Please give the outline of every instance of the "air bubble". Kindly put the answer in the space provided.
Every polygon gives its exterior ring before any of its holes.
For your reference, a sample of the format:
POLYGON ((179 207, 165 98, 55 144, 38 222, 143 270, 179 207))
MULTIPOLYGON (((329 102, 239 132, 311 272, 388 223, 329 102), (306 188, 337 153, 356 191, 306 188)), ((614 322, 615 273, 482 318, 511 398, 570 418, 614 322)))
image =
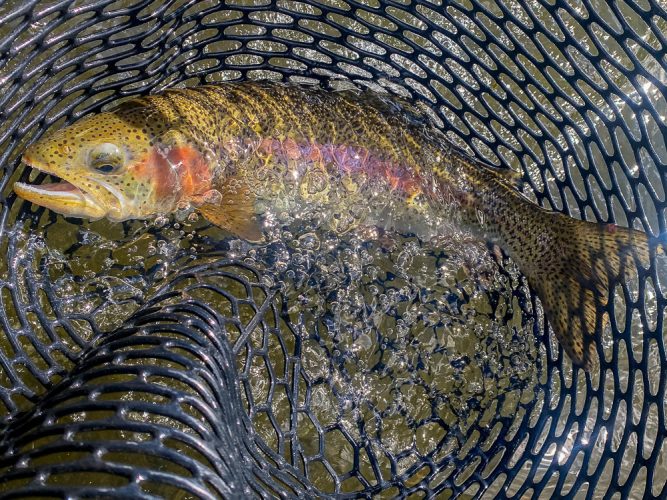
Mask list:
POLYGON ((302 235, 298 238, 298 242, 300 246, 308 250, 318 250, 320 246, 320 241, 315 233, 307 233, 302 235))
POLYGON ((155 227, 159 228, 163 227, 168 224, 169 220, 168 216, 160 215, 154 219, 153 224, 155 227))
POLYGON ((203 198, 203 202, 208 204, 215 205, 219 205, 222 201, 223 198, 221 193, 216 190, 211 190, 204 193, 203 198))

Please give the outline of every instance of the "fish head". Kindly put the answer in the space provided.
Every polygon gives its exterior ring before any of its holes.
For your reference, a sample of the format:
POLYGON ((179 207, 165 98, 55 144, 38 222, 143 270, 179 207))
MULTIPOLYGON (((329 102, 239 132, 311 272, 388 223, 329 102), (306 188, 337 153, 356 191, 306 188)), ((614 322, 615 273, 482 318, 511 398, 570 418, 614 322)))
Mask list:
POLYGON ((36 185, 16 182, 13 190, 24 199, 64 215, 92 219, 107 218, 114 221, 146 218, 150 216, 174 211, 181 195, 178 159, 170 158, 158 140, 167 130, 167 126, 146 113, 104 112, 86 117, 37 141, 27 148, 23 157, 24 163, 33 168, 60 178, 60 182, 36 185))

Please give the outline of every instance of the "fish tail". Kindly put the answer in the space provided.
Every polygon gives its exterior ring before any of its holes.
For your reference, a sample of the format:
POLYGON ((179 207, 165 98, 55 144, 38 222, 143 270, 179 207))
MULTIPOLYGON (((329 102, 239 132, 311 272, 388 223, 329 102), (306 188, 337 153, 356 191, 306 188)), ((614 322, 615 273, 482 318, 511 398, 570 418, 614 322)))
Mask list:
POLYGON ((520 245, 515 245, 519 265, 541 302, 547 319, 560 343, 573 362, 587 371, 591 369, 597 349, 596 344, 602 323, 602 308, 607 304, 610 288, 638 263, 647 267, 650 257, 650 245, 646 233, 610 224, 593 223, 538 209, 533 206, 528 218, 528 232, 520 237, 524 239, 520 245))

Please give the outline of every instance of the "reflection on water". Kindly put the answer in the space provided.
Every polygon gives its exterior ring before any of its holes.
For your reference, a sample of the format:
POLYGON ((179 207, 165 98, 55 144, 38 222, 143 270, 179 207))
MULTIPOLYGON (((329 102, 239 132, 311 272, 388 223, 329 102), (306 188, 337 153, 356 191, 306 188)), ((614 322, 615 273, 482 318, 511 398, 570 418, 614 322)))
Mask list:
MULTIPOLYGON (((325 430, 325 453, 339 476, 353 469, 352 443, 357 448, 369 440, 377 460, 387 454, 405 457, 398 462, 398 473, 412 475, 421 455, 439 459, 458 452, 477 428, 490 429, 498 419, 514 416, 519 405, 533 402, 538 376, 538 349, 532 331, 532 321, 521 308, 526 293, 515 269, 503 271, 483 247, 454 241, 437 248, 411 238, 389 235, 369 241, 364 234, 343 238, 323 234, 316 245, 313 233, 305 238, 296 238, 252 251, 256 263, 270 262, 284 270, 280 275, 285 292, 291 298, 289 314, 304 339, 301 356, 303 378, 311 388, 309 403, 313 419, 325 430)), ((306 457, 316 458, 318 450, 316 427, 309 423, 298 430, 306 457)), ((368 463, 362 473, 370 482, 374 476, 368 463)), ((321 484, 327 478, 314 475, 314 484, 321 484)), ((385 462, 384 479, 392 477, 385 462)), ((288 421, 289 414, 282 414, 278 420, 288 421)))
MULTIPOLYGON (((2 294, 10 328, 32 332, 36 339, 49 346, 53 335, 60 347, 44 355, 26 340, 19 345, 38 369, 19 365, 15 372, 36 395, 44 392, 44 381, 36 379, 30 373, 51 371, 54 383, 95 333, 114 330, 179 269, 223 257, 237 259, 260 270, 267 283, 279 288, 285 300, 285 313, 301 343, 266 351, 274 374, 284 373, 285 355, 299 357, 298 383, 304 388, 297 412, 285 391, 271 389, 272 379, 262 358, 251 359, 248 380, 253 404, 269 404, 275 422, 285 431, 293 424, 309 479, 323 491, 333 491, 333 478, 321 462, 324 458, 339 477, 355 469, 355 450, 363 450, 357 470, 371 485, 401 474, 407 483, 420 481, 424 456, 441 463, 458 454, 473 459, 486 436, 493 435, 541 398, 536 389, 543 376, 544 351, 534 335, 527 286, 513 264, 457 231, 430 243, 374 227, 362 227, 342 235, 330 230, 317 230, 312 220, 282 221, 267 229, 274 237, 266 244, 254 245, 232 238, 194 216, 180 220, 137 221, 124 224, 100 222, 77 224, 58 217, 38 232, 18 224, 7 233, 3 274, 11 285, 12 295, 2 294), (45 326, 39 313, 53 321, 45 326), (69 320, 71 329, 58 328, 69 320)), ((643 331, 635 310, 630 323, 637 339, 619 350, 618 388, 610 372, 600 379, 606 395, 590 414, 584 429, 576 425, 563 430, 568 437, 560 447, 550 447, 547 454, 562 464, 587 444, 602 453, 608 438, 616 448, 627 419, 638 420, 646 387, 628 387, 628 358, 641 353, 643 331), (611 434, 598 434, 595 442, 587 440, 596 419, 609 417, 616 390, 633 390, 634 407, 617 413, 611 434)), ((278 449, 272 422, 261 411, 252 417, 256 433, 271 447, 278 449)), ((615 289, 614 323, 622 328, 626 312, 622 288, 615 289)), ((657 311, 652 289, 645 292, 646 316, 654 328, 657 311)), ((612 355, 611 327, 607 326, 603 340, 604 355, 612 355)), ((17 351, 6 336, 0 348, 10 357, 17 351)), ((638 292, 636 280, 628 280, 628 293, 635 301, 638 292)), ((635 452, 622 454, 623 466, 629 468, 635 459, 635 452)), ((343 485, 345 491, 357 491, 362 485, 356 479, 343 485)), ((647 433, 655 433, 656 417, 646 419, 647 433)), ((552 390, 550 407, 558 404, 562 392, 552 390)), ((240 355, 237 368, 243 372, 246 360, 240 355)), ((664 268, 665 256, 658 256, 657 267, 664 268)), ((539 470, 548 469, 550 461, 542 462, 539 470)))
MULTIPOLYGON (((48 291, 51 318, 85 318, 95 332, 115 329, 177 270, 223 257, 234 258, 259 269, 268 281, 279 287, 285 299, 287 315, 299 337, 299 383, 306 387, 303 403, 309 412, 299 412, 296 431, 311 482, 324 491, 330 491, 331 476, 318 460, 325 458, 338 476, 354 469, 354 448, 373 454, 383 480, 392 478, 390 456, 396 460, 397 473, 418 482, 423 470, 417 470, 424 455, 439 461, 460 452, 465 455, 500 420, 510 422, 520 405, 530 405, 535 399, 541 361, 525 282, 511 263, 495 255, 465 234, 455 233, 431 243, 366 226, 343 235, 315 229, 301 219, 298 224, 278 224, 268 231, 276 237, 266 244, 254 245, 226 237, 223 232, 193 217, 180 221, 140 221, 118 225, 105 222, 75 224, 58 217, 38 232, 17 227, 8 233, 10 275, 20 289, 28 281, 18 273, 29 269, 37 283, 30 286, 48 291)), ((275 419, 282 428, 288 429, 294 412, 284 392, 274 390, 271 402, 266 400, 271 380, 264 363, 252 363, 249 382, 255 404, 270 402, 275 419)), ((256 430, 269 446, 276 441, 273 427, 259 412, 254 422, 256 430)), ((272 348, 267 355, 276 372, 285 364, 285 351, 272 348)), ((360 472, 372 484, 378 481, 368 459, 361 460, 360 472)), ((11 321, 21 324, 15 309, 7 308, 11 321)), ((360 483, 348 483, 347 491, 359 489, 360 483)), ((28 304, 32 292, 26 291, 22 299, 28 304)), ((35 322, 30 328, 36 332, 44 328, 35 322)), ((44 392, 36 383, 34 392, 44 392)), ((245 361, 239 358, 239 371, 245 361)))

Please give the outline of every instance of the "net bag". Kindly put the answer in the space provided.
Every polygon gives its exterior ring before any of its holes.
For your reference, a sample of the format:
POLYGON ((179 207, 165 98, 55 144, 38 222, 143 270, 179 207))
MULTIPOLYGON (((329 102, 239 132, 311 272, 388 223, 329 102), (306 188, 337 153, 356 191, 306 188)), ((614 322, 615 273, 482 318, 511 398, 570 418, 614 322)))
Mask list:
POLYGON ((659 254, 614 286, 601 333, 599 364, 590 374, 572 366, 545 323, 541 307, 510 260, 491 251, 480 252, 481 270, 466 276, 469 261, 449 269, 456 248, 430 248, 409 235, 337 238, 314 231, 258 247, 223 236, 201 221, 182 219, 112 223, 66 219, 17 199, 11 188, 14 181, 44 180, 19 162, 25 147, 48 131, 134 96, 173 87, 252 79, 272 79, 333 88, 362 87, 397 94, 421 106, 456 145, 492 164, 522 171, 524 194, 543 206, 579 218, 635 227, 664 242, 667 222, 666 72, 667 6, 661 2, 413 1, 345 0, 65 1, 0 2, 0 163, 3 200, 0 228, 0 498, 41 497, 197 498, 300 497, 663 498, 667 481, 665 343, 667 264, 659 254))

